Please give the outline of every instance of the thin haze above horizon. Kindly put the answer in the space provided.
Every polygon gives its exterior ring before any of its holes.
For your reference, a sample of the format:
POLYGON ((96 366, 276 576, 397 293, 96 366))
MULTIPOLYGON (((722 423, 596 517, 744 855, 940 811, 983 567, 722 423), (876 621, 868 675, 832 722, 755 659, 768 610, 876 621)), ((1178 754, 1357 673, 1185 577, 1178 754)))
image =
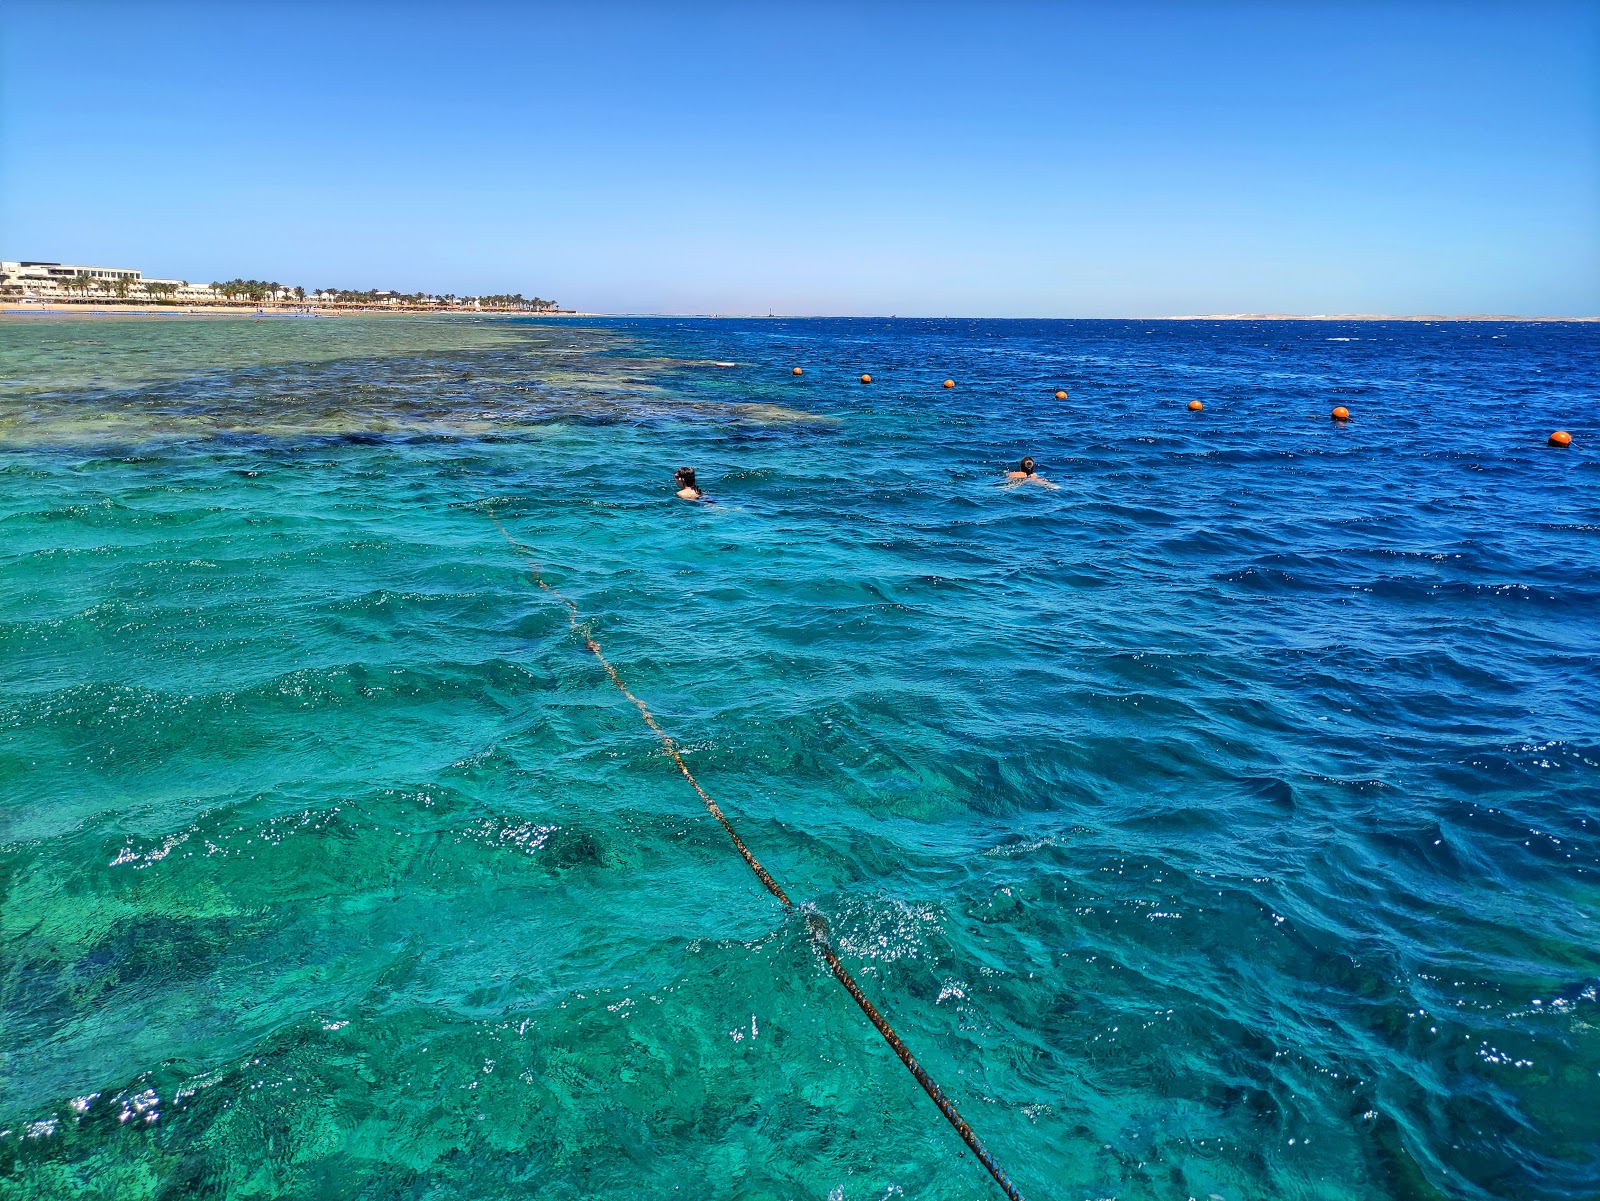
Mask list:
POLYGON ((1548 4, 680 5, 40 3, 14 0, 0 15, 0 257, 123 265, 200 282, 242 276, 320 287, 540 294, 589 311, 1086 317, 1237 312, 1600 315, 1600 5, 1548 4))

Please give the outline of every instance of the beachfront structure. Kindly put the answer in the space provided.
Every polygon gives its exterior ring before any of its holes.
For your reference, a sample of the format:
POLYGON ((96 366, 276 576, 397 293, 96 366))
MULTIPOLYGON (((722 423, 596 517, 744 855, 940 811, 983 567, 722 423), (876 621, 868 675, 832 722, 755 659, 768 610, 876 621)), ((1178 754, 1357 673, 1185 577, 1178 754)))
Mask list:
POLYGON ((208 285, 196 285, 180 280, 147 278, 134 269, 35 261, 0 261, 0 295, 41 299, 63 299, 78 293, 86 297, 91 293, 114 294, 120 298, 147 298, 200 301, 219 299, 218 293, 208 285))
POLYGON ((270 281, 235 279, 207 284, 192 284, 182 280, 150 278, 133 269, 31 261, 0 261, 0 297, 32 302, 71 301, 222 305, 314 304, 333 308, 362 310, 381 309, 412 311, 436 309, 479 311, 488 310, 545 313, 565 312, 553 301, 524 297, 519 293, 477 297, 375 290, 324 289, 308 294, 305 289, 270 281))
POLYGON ((60 285, 68 281, 83 278, 113 282, 124 281, 131 284, 138 283, 142 277, 140 271, 129 269, 61 264, 55 262, 23 261, 19 262, 0 262, 0 272, 6 284, 16 282, 60 285))

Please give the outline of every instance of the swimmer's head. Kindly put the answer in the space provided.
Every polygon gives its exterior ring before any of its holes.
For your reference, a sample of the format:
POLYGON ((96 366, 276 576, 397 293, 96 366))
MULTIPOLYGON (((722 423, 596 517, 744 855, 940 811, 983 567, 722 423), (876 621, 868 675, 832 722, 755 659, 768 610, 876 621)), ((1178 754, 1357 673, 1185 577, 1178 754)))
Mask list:
POLYGON ((690 467, 681 467, 674 473, 674 480, 682 488, 697 488, 695 468, 690 467))
POLYGON ((1035 473, 1036 467, 1036 461, 1031 457, 1025 457, 1020 461, 1019 470, 1026 475, 1031 475, 1035 473))

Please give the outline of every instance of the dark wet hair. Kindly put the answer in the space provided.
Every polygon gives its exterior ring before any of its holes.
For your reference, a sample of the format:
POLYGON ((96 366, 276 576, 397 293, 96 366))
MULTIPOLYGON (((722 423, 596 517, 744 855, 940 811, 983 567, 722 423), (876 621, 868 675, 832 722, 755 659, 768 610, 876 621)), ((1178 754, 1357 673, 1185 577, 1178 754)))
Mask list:
POLYGON ((1019 464, 1019 469, 1025 474, 1032 475, 1035 471, 1036 467, 1036 463, 1034 459, 1030 457, 1024 457, 1019 464))
POLYGON ((674 480, 682 486, 692 488, 697 488, 695 469, 691 467, 681 467, 674 473, 674 480))

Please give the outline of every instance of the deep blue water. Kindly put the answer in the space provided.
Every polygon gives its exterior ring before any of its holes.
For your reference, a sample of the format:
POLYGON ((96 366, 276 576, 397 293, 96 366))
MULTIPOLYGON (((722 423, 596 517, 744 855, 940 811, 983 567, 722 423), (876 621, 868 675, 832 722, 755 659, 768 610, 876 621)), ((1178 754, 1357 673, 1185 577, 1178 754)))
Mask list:
POLYGON ((765 320, 150 322, 0 324, 0 1196, 978 1198, 999 1194, 756 880, 488 517, 494 512, 562 592, 788 892, 828 915, 844 959, 1030 1198, 1592 1198, 1600 1192, 1600 334, 1597 324, 765 320), (715 506, 674 500, 671 470, 694 464, 715 506), (998 486, 1023 453, 1059 488, 998 486))

